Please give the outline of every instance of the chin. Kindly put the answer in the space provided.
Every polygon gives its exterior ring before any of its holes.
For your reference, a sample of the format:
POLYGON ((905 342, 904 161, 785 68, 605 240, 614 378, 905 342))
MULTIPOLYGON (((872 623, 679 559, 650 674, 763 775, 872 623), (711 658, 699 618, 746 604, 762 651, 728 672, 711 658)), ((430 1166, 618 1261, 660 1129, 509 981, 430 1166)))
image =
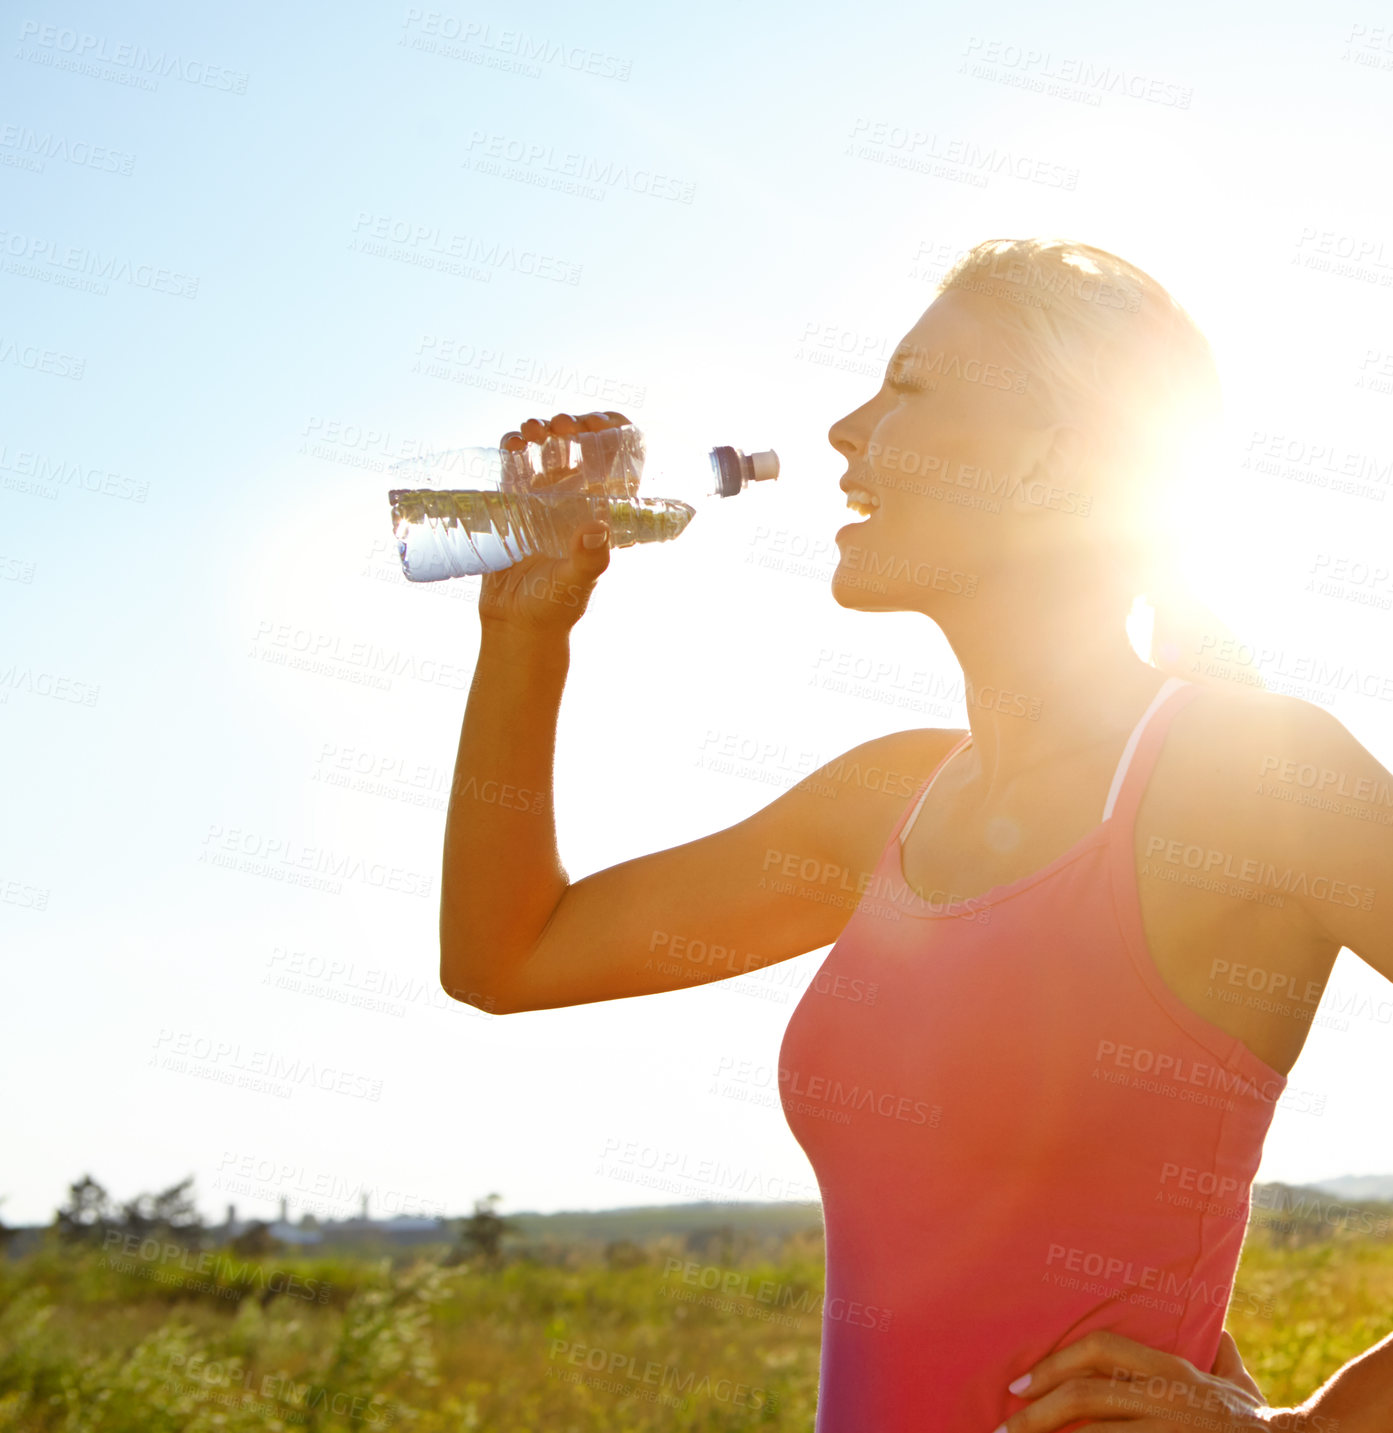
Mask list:
POLYGON ((895 604, 889 597, 884 583, 853 572, 846 572, 840 566, 834 571, 830 584, 831 593, 837 604, 847 609, 871 611, 896 610, 895 604))

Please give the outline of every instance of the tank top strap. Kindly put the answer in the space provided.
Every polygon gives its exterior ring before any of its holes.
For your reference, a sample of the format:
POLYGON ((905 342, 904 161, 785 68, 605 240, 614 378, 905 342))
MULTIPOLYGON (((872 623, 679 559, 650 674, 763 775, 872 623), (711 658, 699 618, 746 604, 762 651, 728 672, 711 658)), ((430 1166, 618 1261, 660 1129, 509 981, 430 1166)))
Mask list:
POLYGON ((949 760, 970 742, 971 732, 967 731, 948 751, 934 767, 902 814, 891 833, 887 847, 897 840, 902 842, 907 834, 926 798, 932 785, 949 760))
MULTIPOLYGON (((1130 821, 1139 805, 1147 781, 1173 716, 1199 692, 1200 686, 1183 678, 1171 675, 1161 686, 1131 732, 1117 764, 1102 815, 1103 823, 1116 816, 1121 824, 1130 821)), ((890 841, 903 843, 935 780, 949 761, 971 741, 971 732, 967 731, 939 761, 922 784, 892 831, 890 841)))
POLYGON ((1117 765, 1102 816, 1104 823, 1113 818, 1121 825, 1127 826, 1134 818, 1171 721, 1177 712, 1199 693, 1200 685, 1172 675, 1162 684, 1130 735, 1117 765))

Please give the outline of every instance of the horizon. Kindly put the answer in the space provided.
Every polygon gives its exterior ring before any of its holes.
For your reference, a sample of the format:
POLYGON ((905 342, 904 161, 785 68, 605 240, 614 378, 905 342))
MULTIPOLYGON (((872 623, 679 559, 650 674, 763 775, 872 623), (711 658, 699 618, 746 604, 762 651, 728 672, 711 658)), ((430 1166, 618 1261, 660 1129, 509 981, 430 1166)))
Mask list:
MULTIPOLYGON (((285 1195, 285 1209, 272 1214, 246 1214, 233 1199, 228 1201, 221 1218, 205 1218, 196 1204, 197 1227, 205 1232, 236 1225, 244 1226, 256 1223, 300 1225, 307 1217, 318 1224, 387 1223, 398 1221, 435 1221, 447 1224, 469 1216, 477 1210, 437 1213, 396 1211, 380 1215, 347 1212, 339 1215, 327 1214, 324 1206, 305 1201, 301 1207, 285 1195)), ((771 1200, 699 1200, 668 1203, 543 1210, 511 1207, 504 1202, 492 1207, 501 1218, 644 1214, 660 1211, 781 1208, 788 1209, 806 1206, 820 1209, 821 1201, 771 1200)), ((1285 1188, 1342 1199, 1349 1204, 1370 1203, 1393 1204, 1393 1172, 1382 1174, 1348 1174, 1310 1183, 1254 1180, 1253 1190, 1285 1188), (1326 1185, 1371 1182, 1388 1186, 1388 1196, 1340 1196, 1326 1185)), ((54 1227, 60 1205, 48 1220, 11 1225, 0 1216, 0 1228, 30 1231, 54 1227)), ((1267 1207, 1257 1200, 1253 1200, 1253 1209, 1267 1207)))

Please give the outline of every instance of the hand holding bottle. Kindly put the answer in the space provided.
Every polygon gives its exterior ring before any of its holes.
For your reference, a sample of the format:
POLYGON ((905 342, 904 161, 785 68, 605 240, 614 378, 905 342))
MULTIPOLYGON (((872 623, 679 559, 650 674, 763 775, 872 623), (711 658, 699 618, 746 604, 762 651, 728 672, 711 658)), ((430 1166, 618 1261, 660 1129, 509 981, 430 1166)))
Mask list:
MULTIPOLYGON (((570 535, 566 557, 531 555, 502 570, 483 573, 478 606, 481 624, 536 634, 567 632, 583 615, 598 577, 610 565, 609 526, 600 518, 580 523, 570 535)), ((548 423, 531 417, 520 428, 504 435, 499 445, 504 457, 504 483, 508 490, 535 493, 586 492, 604 475, 596 473, 595 456, 609 456, 614 441, 598 437, 581 444, 580 435, 602 435, 629 424, 629 420, 615 411, 575 416, 557 413, 548 423)))
POLYGON ((568 413, 557 413, 548 423, 531 417, 519 429, 505 434, 500 444, 503 491, 538 496, 584 495, 631 499, 637 496, 645 454, 643 435, 622 413, 608 411, 587 413, 578 418, 568 413))

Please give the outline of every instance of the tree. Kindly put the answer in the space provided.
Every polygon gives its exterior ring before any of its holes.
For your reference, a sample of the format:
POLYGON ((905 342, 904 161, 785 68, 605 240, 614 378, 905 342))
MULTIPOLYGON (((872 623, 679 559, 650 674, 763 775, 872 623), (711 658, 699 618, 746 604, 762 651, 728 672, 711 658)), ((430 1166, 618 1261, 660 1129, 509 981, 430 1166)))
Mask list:
POLYGON ((156 1194, 140 1194, 121 1206, 122 1222, 126 1232, 141 1236, 156 1232, 184 1243, 195 1242, 203 1234, 203 1223, 189 1190, 195 1176, 190 1175, 178 1184, 156 1194))
POLYGON ((497 1214, 494 1206, 503 1197, 499 1194, 493 1193, 475 1202, 474 1211, 470 1217, 456 1221, 458 1244, 446 1262, 453 1265, 467 1259, 495 1266, 502 1262, 501 1242, 505 1234, 514 1232, 516 1226, 497 1214))
POLYGON ((70 1185, 68 1202, 56 1211, 54 1224, 61 1239, 68 1243, 99 1242, 114 1222, 113 1217, 114 1211, 110 1197, 105 1189, 89 1175, 84 1175, 80 1180, 70 1185))
POLYGON ((142 1238, 153 1233, 185 1243, 196 1242, 203 1234, 203 1224, 191 1194, 193 1174, 170 1188, 154 1194, 142 1193, 120 1205, 116 1204, 103 1186, 87 1174, 70 1186, 68 1200, 55 1213, 54 1224, 61 1239, 67 1243, 101 1242, 109 1230, 116 1230, 142 1238))

